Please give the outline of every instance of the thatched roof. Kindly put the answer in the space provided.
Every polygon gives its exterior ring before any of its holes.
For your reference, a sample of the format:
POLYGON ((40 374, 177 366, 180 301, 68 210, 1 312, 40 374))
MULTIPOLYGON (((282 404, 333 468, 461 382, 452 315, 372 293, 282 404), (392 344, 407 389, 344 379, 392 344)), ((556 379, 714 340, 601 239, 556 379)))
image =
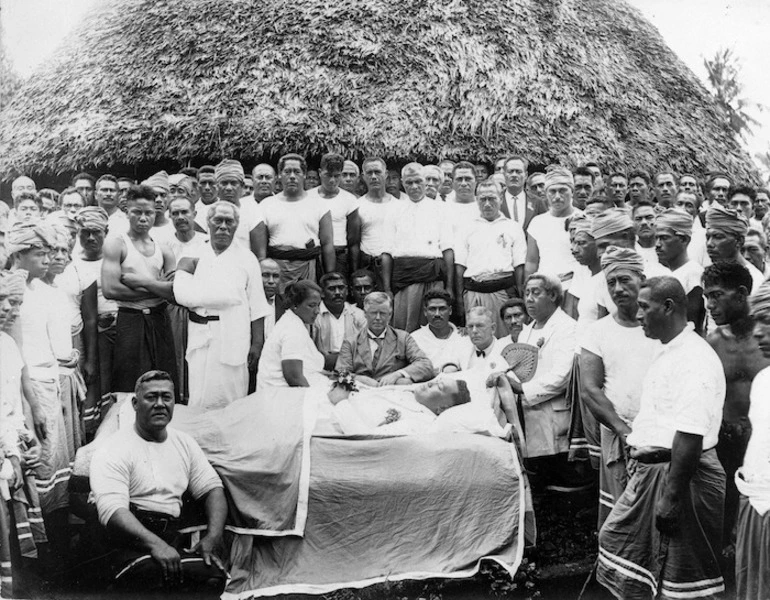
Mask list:
POLYGON ((703 170, 719 168, 754 179, 755 169, 723 121, 711 96, 639 12, 620 0, 296 0, 102 0, 58 55, 29 79, 0 118, 0 171, 6 178, 18 172, 57 172, 159 161, 215 160, 228 155, 247 160, 296 150, 312 156, 335 149, 355 158, 372 152, 392 159, 449 157, 487 160, 515 150, 542 162, 560 160, 568 165, 592 159, 611 165, 703 170))

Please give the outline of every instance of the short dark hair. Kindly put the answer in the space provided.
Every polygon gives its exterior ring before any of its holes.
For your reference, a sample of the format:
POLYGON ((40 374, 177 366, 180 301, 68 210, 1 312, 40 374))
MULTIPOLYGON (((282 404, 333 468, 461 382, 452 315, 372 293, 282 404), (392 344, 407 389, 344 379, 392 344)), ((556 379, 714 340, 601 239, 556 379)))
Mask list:
POLYGON ((451 309, 452 305, 452 298, 451 294, 444 289, 439 288, 435 289, 430 289, 424 294, 423 299, 423 306, 427 306, 430 301, 436 299, 445 301, 451 309))
POLYGON ((679 313, 686 313, 687 307, 687 298, 683 286, 675 277, 666 275, 645 279, 640 286, 640 289, 650 289, 651 299, 657 302, 662 303, 668 299, 672 300, 679 313))
POLYGON ((139 199, 145 199, 154 202, 157 195, 151 186, 140 184, 138 185, 131 185, 126 192, 126 203, 138 200, 139 199))
POLYGON ((100 176, 97 180, 95 184, 95 187, 99 187, 97 186, 103 181, 110 181, 116 185, 116 187, 118 182, 117 179, 114 175, 109 174, 105 174, 100 176))
POLYGON ((186 175, 194 179, 196 179, 199 171, 200 170, 194 167, 188 166, 189 167, 184 167, 178 171, 180 172, 178 173, 186 175))
POLYGON ((74 176, 71 180, 71 186, 75 186, 76 181, 83 179, 89 180, 93 187, 95 184, 95 178, 91 175, 85 172, 81 172, 74 176))
POLYGON ((57 191, 51 188, 43 188, 37 192, 40 198, 47 198, 52 200, 58 204, 59 199, 60 195, 57 191))
POLYGON ((649 187, 651 180, 650 175, 645 171, 639 169, 635 169, 630 172, 627 179, 628 179, 629 183, 631 179, 638 178, 642 178, 649 187))
POLYGON ((503 318, 507 309, 515 307, 519 307, 523 309, 524 313, 527 314, 525 301, 521 298, 509 298, 502 304, 499 310, 499 315, 501 319, 503 318))
POLYGON ((629 176, 624 172, 620 171, 616 171, 609 175, 609 179, 611 182, 612 178, 618 177, 621 177, 625 179, 628 183, 629 176))
POLYGON ((654 205, 651 201, 647 200, 642 200, 637 203, 637 204, 633 206, 631 214, 632 214, 632 218, 635 214, 637 210, 638 209, 644 207, 652 208, 654 210, 655 206, 654 205))
POLYGON ((132 185, 136 184, 136 180, 132 178, 128 177, 120 177, 116 179, 118 183, 122 182, 126 182, 132 185))
POLYGON ((458 388, 457 401, 453 404, 456 406, 466 404, 471 402, 471 397, 468 385, 464 380, 460 379, 456 380, 458 388))
POLYGON ((676 185, 678 185, 678 179, 676 173, 669 169, 665 170, 662 170, 656 173, 654 177, 654 181, 657 186, 658 180, 658 178, 662 175, 671 175, 673 180, 676 185))
POLYGON ((211 165, 203 165, 203 166, 199 168, 196 177, 200 177, 201 175, 206 174, 215 175, 215 167, 211 165))
MULTIPOLYGON (((61 192, 59 197, 60 201, 65 196, 75 194, 81 195, 78 192, 75 187, 70 186, 66 188, 61 192)), ((82 195, 81 198, 82 200, 82 195)))
POLYGON ((587 168, 590 167, 594 167, 599 169, 601 172, 601 166, 595 161, 591 161, 587 162, 583 165, 587 168))
POLYGON ((707 191, 710 191, 716 179, 722 178, 727 180, 732 187, 733 183, 733 179, 727 174, 723 172, 710 172, 705 183, 705 187, 707 191))
POLYGON ((573 170, 573 176, 589 176, 593 184, 595 181, 595 174, 586 166, 579 166, 573 170))
POLYGON ((756 200, 757 192, 755 188, 747 184, 735 184, 737 185, 731 186, 727 194, 727 201, 729 202, 735 195, 740 194, 748 196, 753 204, 756 200))
POLYGON ((751 293, 753 282, 751 274, 747 268, 740 264, 734 261, 726 261, 722 260, 714 263, 705 268, 702 278, 704 288, 710 286, 721 286, 731 290, 737 290, 741 287, 745 288, 747 293, 751 293))
POLYGON ((370 270, 362 268, 353 272, 350 277, 351 283, 355 278, 368 277, 370 278, 373 284, 376 284, 376 277, 374 273, 370 270))
POLYGON ((324 288, 326 284, 331 281, 342 281, 347 287, 348 283, 344 275, 340 272, 336 271, 331 271, 333 272, 326 273, 320 278, 319 283, 321 288, 324 288))
POLYGON ((34 201, 38 208, 42 210, 42 200, 37 192, 32 192, 26 191, 19 194, 14 200, 14 208, 18 208, 21 202, 30 200, 34 201))
POLYGON ((284 167, 287 161, 294 160, 298 161, 303 174, 307 174, 308 166, 307 168, 307 163, 304 157, 298 154, 294 153, 290 153, 280 157, 277 170, 280 173, 284 167))
POLYGON ((322 292, 321 288, 314 282, 309 280, 300 280, 286 285, 285 294, 290 306, 295 307, 299 305, 309 297, 310 293, 314 291, 320 295, 322 292))
POLYGON ((505 161, 503 165, 504 171, 507 167, 508 163, 514 160, 518 160, 522 162, 524 166, 524 171, 526 172, 529 166, 529 162, 527 158, 521 155, 517 154, 512 154, 505 157, 505 161))
POLYGON ((769 189, 762 187, 760 187, 756 189, 756 192, 757 194, 762 193, 770 197, 770 190, 767 190, 769 189))
POLYGON ((140 389, 143 385, 151 381, 169 381, 173 388, 174 383, 172 377, 168 372, 160 370, 151 370, 140 375, 135 384, 134 394, 138 397, 140 389))
POLYGON ((320 163, 320 169, 332 172, 343 171, 345 159, 341 154, 335 153, 329 153, 322 156, 320 163))
POLYGON ((362 172, 367 164, 375 162, 381 163, 386 171, 388 167, 386 161, 382 158, 378 156, 367 156, 363 161, 361 165, 361 170, 362 172))
POLYGON ((462 169, 470 169, 473 173, 475 179, 475 167, 471 162, 463 160, 459 162, 454 165, 452 173, 453 173, 453 179, 456 174, 457 170, 462 169))

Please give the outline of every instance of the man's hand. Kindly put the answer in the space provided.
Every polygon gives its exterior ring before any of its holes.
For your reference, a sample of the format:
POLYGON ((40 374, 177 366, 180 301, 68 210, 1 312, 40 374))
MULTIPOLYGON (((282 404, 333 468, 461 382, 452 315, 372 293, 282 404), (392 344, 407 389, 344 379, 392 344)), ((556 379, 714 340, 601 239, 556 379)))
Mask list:
POLYGON ((14 476, 13 480, 9 482, 11 488, 14 489, 21 487, 24 483, 24 479, 19 457, 13 456, 9 457, 13 470, 14 476))
POLYGON ((59 359, 58 362, 60 366, 67 368, 74 368, 78 363, 80 355, 78 349, 73 349, 69 357, 65 359, 59 359))
POLYGON ((132 289, 136 290, 140 288, 143 288, 148 280, 145 276, 135 273, 128 272, 121 274, 120 281, 126 286, 132 289))
POLYGON ((261 354, 263 348, 263 344, 252 344, 249 349, 247 360, 248 370, 253 371, 257 369, 258 364, 261 354))
POLYGON ((215 553, 215 550, 219 548, 222 539, 207 535, 202 537, 198 543, 189 552, 198 554, 202 556, 206 565, 209 566, 213 563, 217 567, 224 572, 226 572, 225 566, 220 559, 215 553))
POLYGON ((503 385, 504 381, 500 378, 505 378, 505 374, 502 370, 497 372, 494 372, 489 375, 486 381, 486 387, 490 388, 495 387, 499 387, 497 386, 503 385))
POLYGON ((164 542, 160 540, 157 544, 152 546, 150 553, 153 559, 159 563, 162 569, 164 585, 168 586, 177 584, 183 582, 183 575, 180 555, 176 550, 164 542))
POLYGON ((338 385, 334 385, 330 390, 327 395, 330 402, 334 405, 336 405, 340 402, 348 398, 350 394, 350 392, 338 385))
POLYGON ((46 424, 47 426, 46 415, 37 402, 34 406, 30 404, 35 433, 39 440, 45 440, 47 436, 46 424))
POLYGON ((40 466, 41 447, 35 439, 31 439, 29 448, 24 452, 21 455, 22 462, 25 469, 34 469, 40 466))
POLYGON ((95 381, 98 373, 98 369, 95 359, 89 359, 84 362, 83 367, 83 376, 86 383, 90 384, 95 381))
POLYGON ((386 375, 382 377, 379 381, 379 386, 395 385, 401 378, 402 380, 402 375, 398 372, 394 372, 386 375))
POLYGON ((681 505, 679 499, 668 494, 664 494, 656 504, 655 517, 656 528, 664 535, 673 536, 679 531, 679 520, 681 509, 681 505))

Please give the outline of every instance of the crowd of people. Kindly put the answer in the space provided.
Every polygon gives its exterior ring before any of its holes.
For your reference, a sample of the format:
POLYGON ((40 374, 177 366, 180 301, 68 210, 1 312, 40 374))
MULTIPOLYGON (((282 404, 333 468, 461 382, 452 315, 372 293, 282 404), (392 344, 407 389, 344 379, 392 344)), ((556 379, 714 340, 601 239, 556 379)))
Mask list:
POLYGON ((521 453, 534 488, 564 494, 599 480, 599 581, 619 598, 718 597, 724 590, 725 556, 735 555, 739 597, 760 599, 770 593, 770 560, 765 543, 770 531, 770 411, 762 401, 770 376, 770 266, 767 260, 770 192, 737 182, 725 173, 621 172, 603 173, 597 164, 536 169, 521 155, 504 156, 491 165, 444 160, 433 166, 410 162, 397 171, 375 156, 358 163, 327 153, 313 171, 301 155, 287 154, 275 165, 257 164, 248 176, 239 160, 155 174, 143 181, 80 172, 64 191, 38 190, 32 178, 18 177, 12 183, 12 209, 0 201, 0 368, 0 439, 9 465, 6 488, 17 527, 27 521, 35 536, 64 556, 68 542, 68 478, 77 449, 92 438, 112 394, 136 392, 137 432, 119 440, 93 464, 92 481, 101 523, 135 538, 173 575, 179 563, 148 529, 159 520, 178 517, 182 490, 205 498, 213 533, 197 547, 209 563, 223 523, 224 495, 191 440, 165 433, 175 402, 211 411, 266 388, 328 386, 330 379, 352 378, 365 389, 425 383, 410 398, 434 415, 467 401, 467 388, 444 374, 481 371, 500 392, 502 418, 522 427, 521 453), (125 473, 147 445, 169 439, 174 445, 146 459, 169 467, 182 459, 190 476, 159 492, 156 472, 139 472, 140 486, 125 473), (537 363, 532 377, 521 381, 508 360, 517 343, 536 349, 537 363))

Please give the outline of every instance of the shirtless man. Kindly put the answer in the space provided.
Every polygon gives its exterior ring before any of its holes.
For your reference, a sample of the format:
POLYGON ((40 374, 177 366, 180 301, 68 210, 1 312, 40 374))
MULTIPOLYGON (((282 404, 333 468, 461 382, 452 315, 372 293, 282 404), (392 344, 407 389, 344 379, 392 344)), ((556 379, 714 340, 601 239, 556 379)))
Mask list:
POLYGON ((734 473, 742 463, 751 431, 748 415, 751 385, 756 373, 770 365, 770 359, 764 357, 752 335, 753 321, 750 316, 748 298, 752 283, 751 275, 744 267, 734 262, 721 262, 706 268, 703 277, 703 284, 707 307, 718 327, 706 338, 723 363, 726 380, 726 394, 723 412, 723 420, 716 449, 726 474, 727 484, 725 501, 723 545, 728 547, 732 542, 732 531, 735 524, 739 498, 734 481, 734 473))

